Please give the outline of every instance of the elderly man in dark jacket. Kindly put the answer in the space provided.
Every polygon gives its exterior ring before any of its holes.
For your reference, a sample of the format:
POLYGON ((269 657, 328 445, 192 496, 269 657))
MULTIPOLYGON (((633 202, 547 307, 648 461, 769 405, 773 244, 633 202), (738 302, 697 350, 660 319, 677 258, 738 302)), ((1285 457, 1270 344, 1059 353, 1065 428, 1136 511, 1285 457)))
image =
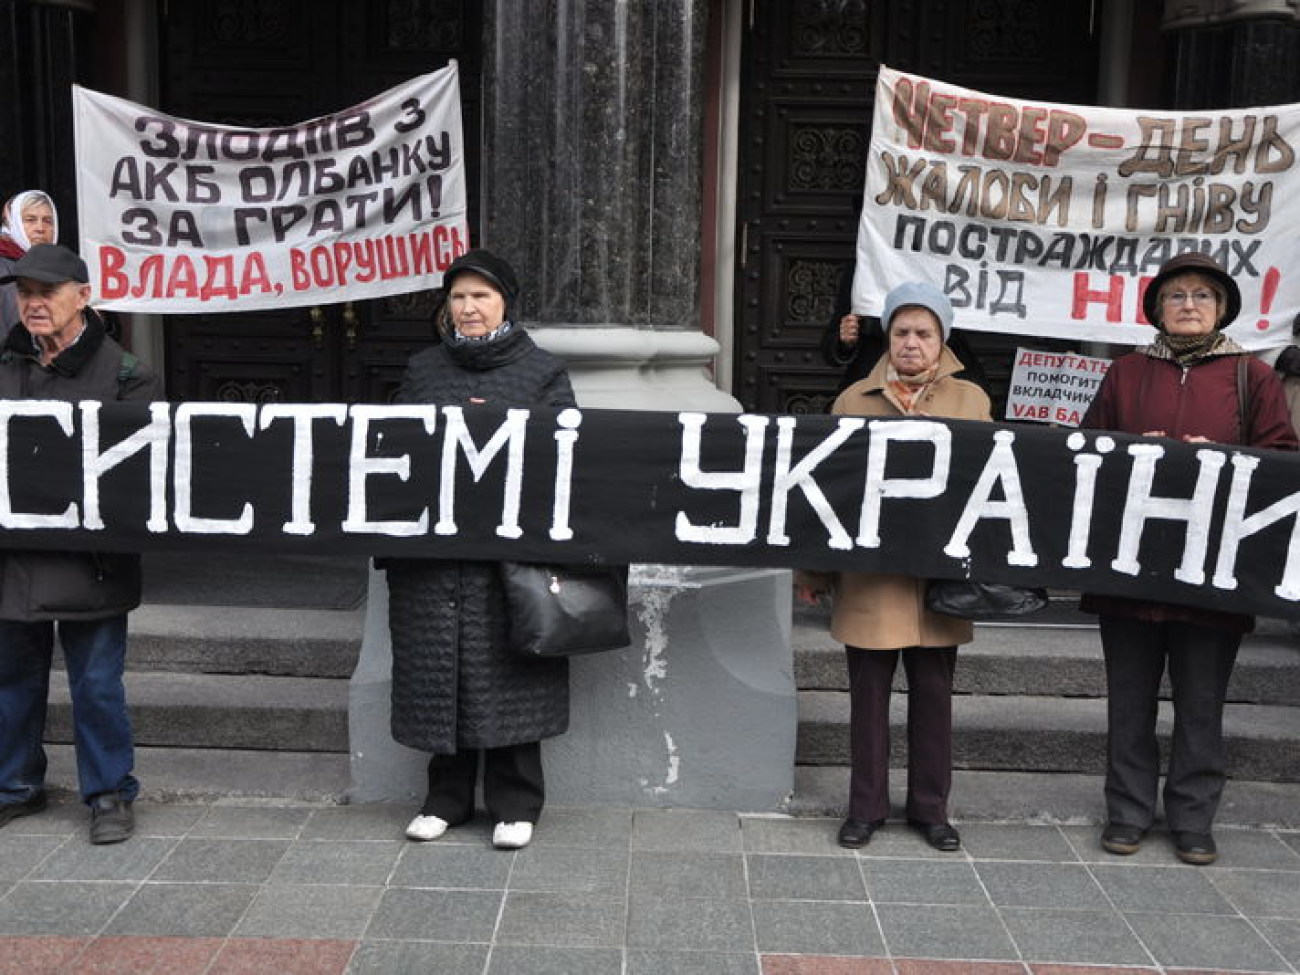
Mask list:
MULTIPOLYGON (((71 693, 80 794, 91 810, 90 840, 97 844, 121 842, 133 833, 132 804, 140 788, 133 774, 133 744, 123 681, 128 611, 139 605, 141 588, 139 556, 125 554, 12 550, 0 552, 0 825, 45 808, 46 755, 42 747, 55 628, 65 656, 71 693)), ((102 320, 88 305, 91 292, 86 265, 75 253, 59 245, 34 245, 0 283, 16 282, 21 323, 11 329, 0 352, 0 399, 155 401, 164 397, 160 380, 106 334, 102 320)))

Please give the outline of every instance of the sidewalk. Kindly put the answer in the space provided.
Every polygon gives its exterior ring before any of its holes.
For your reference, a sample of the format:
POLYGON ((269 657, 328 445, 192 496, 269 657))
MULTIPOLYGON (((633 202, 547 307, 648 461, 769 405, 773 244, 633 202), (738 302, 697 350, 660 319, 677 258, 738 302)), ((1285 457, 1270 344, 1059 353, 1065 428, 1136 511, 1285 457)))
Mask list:
POLYGON ((386 805, 341 806, 235 799, 204 803, 139 803, 137 837, 110 848, 88 845, 84 809, 65 798, 45 813, 0 828, 0 973, 193 973, 522 975, 1102 975, 1113 972, 1300 972, 1300 830, 1220 828, 1220 864, 1199 869, 1177 863, 1167 837, 1155 833, 1134 858, 1111 857, 1098 848, 1096 827, 977 822, 962 826, 964 852, 940 855, 902 826, 889 826, 857 854, 835 845, 836 821, 712 812, 548 807, 532 846, 517 853, 493 851, 486 821, 452 831, 434 844, 413 844, 401 836, 411 808, 386 805))

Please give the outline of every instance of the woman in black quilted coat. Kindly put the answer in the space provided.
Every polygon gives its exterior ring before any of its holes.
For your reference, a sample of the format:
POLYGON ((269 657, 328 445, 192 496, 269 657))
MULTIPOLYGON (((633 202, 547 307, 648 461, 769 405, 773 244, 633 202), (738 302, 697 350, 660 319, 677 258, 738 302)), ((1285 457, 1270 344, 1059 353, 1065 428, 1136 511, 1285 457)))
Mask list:
MULTIPOLYGON (((512 850, 528 844, 545 799, 540 740, 567 730, 569 699, 567 660, 527 658, 513 654, 508 646, 506 608, 496 562, 395 559, 385 561, 390 593, 389 617, 393 648, 392 731, 397 742, 433 754, 428 767, 428 792, 422 808, 405 832, 412 840, 429 841, 474 815, 475 783, 482 754, 484 802, 495 823, 493 845, 512 850)), ((567 407, 576 404, 563 362, 540 348, 510 316, 518 296, 517 278, 507 262, 478 248, 459 257, 444 273, 445 302, 435 318, 443 341, 411 357, 397 402, 411 404, 567 407)))

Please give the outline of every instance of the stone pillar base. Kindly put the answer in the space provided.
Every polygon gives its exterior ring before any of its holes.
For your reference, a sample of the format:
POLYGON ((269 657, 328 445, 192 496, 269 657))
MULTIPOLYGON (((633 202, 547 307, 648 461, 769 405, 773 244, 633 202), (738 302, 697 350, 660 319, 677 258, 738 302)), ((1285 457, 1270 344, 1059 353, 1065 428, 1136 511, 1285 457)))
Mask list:
POLYGON ((529 333, 541 347, 565 359, 580 407, 589 408, 651 410, 679 410, 740 413, 740 402, 714 386, 710 369, 720 349, 718 342, 698 331, 657 331, 627 327, 528 327, 529 333))
MULTIPOLYGON (((571 730, 543 744, 549 802, 557 804, 711 808, 744 811, 781 811, 792 792, 797 718, 791 649, 790 574, 787 570, 633 566, 631 600, 632 646, 625 650, 572 659, 571 730)), ((381 573, 373 572, 361 658, 350 688, 352 801, 422 800, 426 757, 394 743, 388 731, 391 652, 387 627, 387 588, 381 573)))

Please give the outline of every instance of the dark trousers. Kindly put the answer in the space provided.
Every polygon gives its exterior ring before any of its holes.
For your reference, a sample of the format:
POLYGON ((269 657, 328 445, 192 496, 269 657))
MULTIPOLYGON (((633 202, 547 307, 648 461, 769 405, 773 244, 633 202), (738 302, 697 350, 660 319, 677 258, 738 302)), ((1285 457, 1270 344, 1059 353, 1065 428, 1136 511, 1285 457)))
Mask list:
POLYGON ((1155 818, 1160 756, 1156 733, 1158 688, 1167 662, 1174 714, 1169 766, 1163 795, 1166 820, 1171 831, 1210 832, 1226 779, 1226 760, 1221 726, 1227 687, 1242 637, 1237 633, 1178 622, 1153 622, 1103 615, 1099 621, 1108 685, 1108 744, 1105 795, 1109 821, 1147 829, 1155 818))
POLYGON ((908 775, 906 817, 926 824, 948 822, 947 802, 951 787, 952 749, 951 745, 952 711, 951 698, 957 648, 907 648, 900 650, 882 650, 847 647, 851 702, 851 772, 849 817, 870 822, 889 817, 889 766, 890 744, 889 711, 892 680, 901 653, 907 680, 908 775))
POLYGON ((433 755, 428 766, 429 787, 421 814, 435 815, 454 825, 467 821, 474 814, 475 790, 479 765, 479 755, 483 756, 483 794, 485 807, 496 822, 538 822, 545 795, 540 741, 521 744, 489 749, 464 749, 453 755, 433 755))

